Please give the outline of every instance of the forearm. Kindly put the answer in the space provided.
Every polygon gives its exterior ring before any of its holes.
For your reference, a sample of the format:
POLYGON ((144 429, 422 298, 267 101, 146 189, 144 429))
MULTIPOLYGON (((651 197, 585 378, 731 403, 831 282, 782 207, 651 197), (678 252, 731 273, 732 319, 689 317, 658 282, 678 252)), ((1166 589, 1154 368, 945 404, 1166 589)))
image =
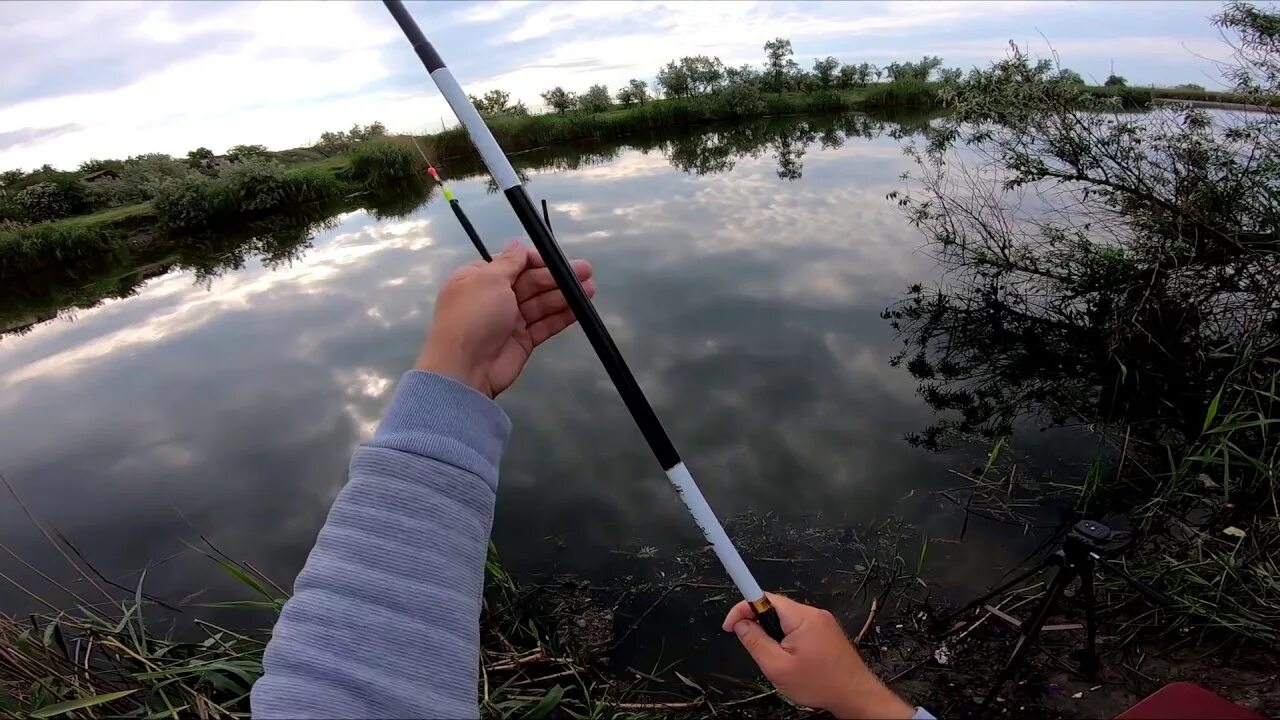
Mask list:
POLYGON ((485 557, 498 478, 498 464, 510 425, 502 411, 489 399, 455 381, 430 373, 406 373, 376 437, 355 453, 349 482, 337 499, 278 622, 264 658, 265 675, 253 688, 252 706, 254 717, 475 717, 479 635, 485 557))

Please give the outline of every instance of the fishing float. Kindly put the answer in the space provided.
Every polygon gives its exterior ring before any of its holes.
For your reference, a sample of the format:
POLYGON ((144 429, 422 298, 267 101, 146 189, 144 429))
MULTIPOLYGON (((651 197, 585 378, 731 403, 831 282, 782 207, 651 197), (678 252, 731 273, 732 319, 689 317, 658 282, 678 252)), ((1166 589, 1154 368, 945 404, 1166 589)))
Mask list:
POLYGON ((691 475, 551 232, 546 216, 540 217, 529 195, 491 131, 401 0, 382 0, 405 35, 438 89, 461 124, 537 250, 655 457, 737 589, 751 606, 759 623, 773 639, 781 641, 784 636, 777 613, 743 560, 691 475))
POLYGON ((412 138, 415 147, 426 164, 429 175, 439 185, 444 196, 467 235, 478 252, 485 262, 492 262, 492 257, 456 198, 445 183, 419 144, 416 138, 412 138))

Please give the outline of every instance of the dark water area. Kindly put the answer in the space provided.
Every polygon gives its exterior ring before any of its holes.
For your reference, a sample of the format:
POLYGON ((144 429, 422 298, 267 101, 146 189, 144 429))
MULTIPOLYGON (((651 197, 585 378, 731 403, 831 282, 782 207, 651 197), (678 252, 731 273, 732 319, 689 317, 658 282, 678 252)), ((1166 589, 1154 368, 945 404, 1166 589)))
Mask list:
MULTIPOLYGON (((892 130, 912 127, 855 118, 789 120, 617 144, 544 149, 517 157, 532 195, 549 200, 556 235, 569 254, 593 261, 599 292, 596 305, 709 499, 722 518, 765 512, 776 527, 869 528, 897 516, 914 528, 904 546, 910 571, 920 567, 936 593, 960 599, 994 581, 1036 547, 1045 531, 972 518, 958 543, 964 513, 932 491, 964 483, 956 474, 981 466, 988 448, 977 445, 930 453, 903 440, 935 421, 907 372, 888 363, 902 345, 879 314, 912 283, 933 281, 939 272, 914 231, 887 197, 910 164, 892 130)), ((424 191, 374 211, 347 211, 317 224, 313 217, 209 247, 208 253, 128 271, 102 302, 77 296, 80 309, 31 311, 29 327, 0 337, 0 469, 39 518, 69 536, 101 572, 130 586, 146 566, 148 591, 165 598, 216 601, 242 591, 184 544, 202 536, 286 586, 297 573, 346 475, 349 456, 373 432, 401 373, 412 364, 428 324, 437 287, 474 253, 446 204, 424 191)), ((577 329, 542 347, 520 381, 499 399, 515 428, 504 460, 493 537, 512 576, 530 583, 566 573, 607 585, 699 544, 697 533, 577 329)), ((521 233, 515 218, 484 177, 444 163, 458 197, 492 248, 521 233)), ((1014 440, 1027 462, 1066 481, 1078 475, 1093 449, 1081 435, 1025 428, 1014 440)), ((66 575, 55 552, 7 497, 0 501, 0 543, 57 577, 66 575)), ((691 655, 733 598, 703 608, 691 635, 688 614, 664 605, 644 628, 654 647, 688 644, 691 655)), ((762 581, 822 600, 813 579, 840 567, 759 561, 762 581)), ((0 608, 13 612, 35 609, 29 597, 0 585, 0 608)), ((9 556, 3 572, 57 596, 9 556)))

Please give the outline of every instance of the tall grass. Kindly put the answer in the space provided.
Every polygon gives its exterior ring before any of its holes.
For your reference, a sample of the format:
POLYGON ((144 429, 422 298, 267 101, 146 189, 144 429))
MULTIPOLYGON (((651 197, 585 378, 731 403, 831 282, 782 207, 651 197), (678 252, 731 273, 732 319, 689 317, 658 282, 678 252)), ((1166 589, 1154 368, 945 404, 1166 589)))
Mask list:
POLYGON ((905 79, 871 86, 867 90, 862 101, 866 107, 881 109, 916 108, 929 108, 939 103, 939 83, 913 79, 905 79))
POLYGON ((359 183, 367 188, 378 188, 402 181, 418 174, 418 159, 412 150, 402 144, 386 141, 365 143, 355 147, 348 155, 348 165, 344 174, 347 179, 359 183))
POLYGON ((0 232, 0 279, 32 272, 55 264, 74 264, 88 259, 108 256, 119 250, 126 236, 118 229, 108 224, 63 221, 31 225, 0 232))

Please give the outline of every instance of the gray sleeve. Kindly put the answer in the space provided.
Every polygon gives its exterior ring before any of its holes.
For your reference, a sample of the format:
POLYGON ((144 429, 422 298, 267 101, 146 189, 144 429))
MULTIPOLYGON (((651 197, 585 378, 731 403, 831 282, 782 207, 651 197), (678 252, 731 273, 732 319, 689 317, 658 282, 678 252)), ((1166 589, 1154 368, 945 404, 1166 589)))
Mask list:
POLYGON ((373 439, 358 449, 352 460, 349 482, 337 498, 276 625, 264 658, 264 675, 251 690, 252 713, 259 718, 382 717, 478 717, 477 696, 479 629, 485 562, 502 451, 510 430, 509 420, 495 403, 467 386, 439 375, 414 371, 403 376, 390 407, 373 439))

